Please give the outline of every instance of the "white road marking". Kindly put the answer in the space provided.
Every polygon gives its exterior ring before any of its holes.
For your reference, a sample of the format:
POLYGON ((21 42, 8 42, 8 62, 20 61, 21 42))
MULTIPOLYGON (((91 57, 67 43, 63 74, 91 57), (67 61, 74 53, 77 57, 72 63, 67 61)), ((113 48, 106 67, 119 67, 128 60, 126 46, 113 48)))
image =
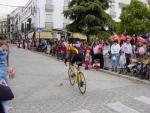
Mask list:
POLYGON ((71 112, 72 113, 91 113, 89 110, 83 109, 79 111, 71 112))
POLYGON ((107 105, 108 107, 115 111, 119 113, 141 113, 127 106, 122 104, 123 103, 117 102, 116 103, 108 104, 107 105))
POLYGON ((143 96, 139 96, 141 97, 136 97, 135 99, 146 104, 150 105, 150 98, 143 96))

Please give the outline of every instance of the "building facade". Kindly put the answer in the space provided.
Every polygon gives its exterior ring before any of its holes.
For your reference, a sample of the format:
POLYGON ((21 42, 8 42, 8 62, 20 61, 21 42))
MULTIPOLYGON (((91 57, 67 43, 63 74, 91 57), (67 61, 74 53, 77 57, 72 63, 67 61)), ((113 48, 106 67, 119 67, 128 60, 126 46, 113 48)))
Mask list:
POLYGON ((48 30, 55 29, 61 29, 65 28, 65 27, 70 21, 64 18, 63 14, 63 10, 66 8, 67 8, 69 0, 29 0, 24 7, 21 7, 14 10, 9 16, 8 20, 10 24, 10 31, 8 31, 12 34, 14 34, 17 32, 22 33, 24 37, 26 37, 28 33, 34 31, 32 30, 36 30, 39 28, 48 30))
POLYGON ((26 24, 29 23, 29 19, 31 22, 31 28, 34 27, 32 28, 36 28, 40 27, 38 28, 55 29, 57 28, 62 29, 64 24, 65 22, 66 24, 66 20, 64 20, 63 12, 64 8, 64 4, 66 6, 68 2, 65 1, 67 0, 30 0, 25 6, 25 7, 21 15, 21 20, 23 24, 23 25, 25 29, 26 24))
POLYGON ((24 8, 19 7, 21 8, 16 8, 15 10, 11 12, 11 14, 7 16, 8 27, 9 31, 8 29, 8 34, 11 40, 13 37, 18 37, 19 34, 21 34, 21 16, 23 9, 24 8))
MULTIPOLYGON (((125 6, 130 4, 131 0, 111 0, 111 7, 109 8, 107 12, 112 16, 113 20, 117 21, 115 22, 120 22, 120 16, 122 11, 122 7, 126 7, 125 6)), ((147 5, 148 5, 148 0, 139 0, 141 1, 147 5)))
POLYGON ((147 0, 148 6, 150 10, 150 0, 147 0))
POLYGON ((7 34, 7 17, 4 17, 0 19, 0 38, 4 38, 7 34))

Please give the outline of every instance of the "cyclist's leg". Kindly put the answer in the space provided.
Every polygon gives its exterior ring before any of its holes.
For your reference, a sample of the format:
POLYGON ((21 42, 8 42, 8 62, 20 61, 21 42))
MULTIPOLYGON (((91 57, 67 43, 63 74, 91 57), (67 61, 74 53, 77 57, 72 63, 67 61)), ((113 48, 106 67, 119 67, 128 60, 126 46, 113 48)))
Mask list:
POLYGON ((83 80, 81 79, 83 79, 82 76, 83 75, 80 75, 82 73, 81 69, 83 62, 83 56, 82 55, 78 55, 76 58, 76 60, 78 67, 78 71, 80 76, 79 76, 79 81, 81 85, 83 82, 83 80))
POLYGON ((83 62, 83 56, 79 55, 76 57, 76 62, 78 66, 78 70, 81 71, 81 69, 83 62))
POLYGON ((73 55, 70 60, 70 64, 69 62, 70 66, 70 67, 73 73, 73 75, 76 75, 76 69, 74 65, 75 61, 75 57, 73 55))

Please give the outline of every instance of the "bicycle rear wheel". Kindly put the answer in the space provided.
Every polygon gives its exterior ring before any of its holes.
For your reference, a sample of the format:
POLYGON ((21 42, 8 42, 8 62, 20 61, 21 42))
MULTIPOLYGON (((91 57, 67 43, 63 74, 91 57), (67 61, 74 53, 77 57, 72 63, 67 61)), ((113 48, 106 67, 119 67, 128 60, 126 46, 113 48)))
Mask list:
POLYGON ((73 69, 69 68, 68 73, 70 84, 73 86, 75 83, 75 78, 74 80, 75 75, 72 70, 73 69))
POLYGON ((83 73, 81 72, 79 72, 78 75, 78 85, 79 91, 82 93, 80 94, 84 94, 86 91, 86 81, 83 73))

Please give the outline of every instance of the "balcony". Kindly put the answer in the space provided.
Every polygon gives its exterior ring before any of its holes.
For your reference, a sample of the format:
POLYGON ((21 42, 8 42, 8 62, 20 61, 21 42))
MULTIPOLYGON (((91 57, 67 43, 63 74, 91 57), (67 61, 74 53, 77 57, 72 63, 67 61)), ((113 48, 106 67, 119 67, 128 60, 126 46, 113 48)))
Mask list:
POLYGON ((64 0, 64 6, 68 6, 69 2, 71 1, 69 0, 64 0))
POLYGON ((53 2, 53 0, 46 0, 46 4, 49 4, 53 2))
POLYGON ((46 4, 45 7, 46 12, 53 12, 54 8, 54 6, 50 4, 46 4))
POLYGON ((52 29, 53 27, 53 22, 45 22, 45 28, 47 28, 52 29))

